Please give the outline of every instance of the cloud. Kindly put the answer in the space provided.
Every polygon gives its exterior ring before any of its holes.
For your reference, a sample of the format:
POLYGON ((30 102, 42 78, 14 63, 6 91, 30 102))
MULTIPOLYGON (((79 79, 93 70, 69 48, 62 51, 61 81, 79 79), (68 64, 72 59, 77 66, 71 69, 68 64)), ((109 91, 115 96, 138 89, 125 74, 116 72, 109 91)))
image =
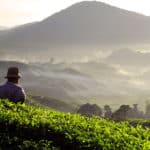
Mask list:
POLYGON ((129 76, 133 74, 123 69, 120 69, 119 68, 118 73, 122 75, 129 76))
POLYGON ((142 68, 140 67, 144 68, 149 67, 150 61, 150 54, 149 52, 145 53, 140 52, 128 49, 123 49, 116 51, 112 52, 112 53, 107 59, 106 58, 107 62, 111 62, 111 63, 120 65, 121 66, 127 66, 132 67, 130 66, 134 67, 138 68, 138 67, 142 68))

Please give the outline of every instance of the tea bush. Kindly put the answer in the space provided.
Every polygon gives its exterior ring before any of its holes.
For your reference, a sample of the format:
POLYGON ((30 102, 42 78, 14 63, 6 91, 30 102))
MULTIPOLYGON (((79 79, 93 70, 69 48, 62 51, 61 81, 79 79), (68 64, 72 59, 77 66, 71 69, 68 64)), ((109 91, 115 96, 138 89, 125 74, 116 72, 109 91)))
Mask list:
POLYGON ((116 123, 112 121, 107 120, 96 117, 85 117, 77 114, 64 113, 52 110, 36 107, 38 106, 31 106, 24 104, 15 104, 6 100, 0 100, 0 148, 3 149, 28 149, 46 149, 56 150, 54 149, 67 150, 71 149, 74 150, 150 150, 150 129, 145 129, 138 125, 135 127, 131 126, 128 122, 116 123))

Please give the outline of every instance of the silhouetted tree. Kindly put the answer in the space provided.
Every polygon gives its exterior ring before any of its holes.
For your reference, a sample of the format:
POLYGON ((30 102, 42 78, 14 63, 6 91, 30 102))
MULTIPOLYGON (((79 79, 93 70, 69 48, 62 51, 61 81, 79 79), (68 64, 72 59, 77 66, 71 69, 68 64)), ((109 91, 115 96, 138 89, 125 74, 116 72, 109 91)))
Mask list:
POLYGON ((131 118, 143 118, 144 116, 143 112, 141 111, 139 111, 138 106, 138 104, 133 104, 133 108, 132 108, 128 117, 131 118))
POLYGON ((122 121, 127 119, 128 118, 131 111, 131 107, 128 105, 121 105, 119 109, 112 114, 112 119, 118 121, 122 121))
POLYGON ((111 119, 112 111, 109 105, 105 105, 104 108, 105 113, 104 111, 104 117, 107 118, 111 119))
POLYGON ((146 118, 150 118, 150 104, 147 100, 146 102, 145 115, 146 118))
POLYGON ((101 117, 102 115, 102 109, 97 105, 95 104, 91 104, 88 103, 81 105, 78 111, 76 112, 79 113, 83 115, 88 116, 90 117, 94 115, 99 116, 101 117))

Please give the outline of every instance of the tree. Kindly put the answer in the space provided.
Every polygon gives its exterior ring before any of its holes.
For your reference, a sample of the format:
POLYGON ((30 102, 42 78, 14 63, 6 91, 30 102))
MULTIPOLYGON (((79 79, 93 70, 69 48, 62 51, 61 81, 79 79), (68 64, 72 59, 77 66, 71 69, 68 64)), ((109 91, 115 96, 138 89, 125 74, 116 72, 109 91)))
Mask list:
POLYGON ((112 111, 109 105, 105 105, 104 108, 104 112, 105 110, 104 116, 105 118, 109 118, 110 120, 112 113, 112 111))
POLYGON ((143 112, 141 111, 139 111, 138 106, 138 104, 133 104, 133 107, 129 115, 129 118, 143 118, 144 116, 143 112))
POLYGON ((95 104, 91 104, 88 103, 81 105, 78 111, 76 112, 79 113, 83 115, 88 116, 90 117, 94 115, 99 116, 101 117, 102 115, 102 109, 97 105, 95 104))
POLYGON ((146 102, 145 115, 146 118, 150 118, 150 104, 147 100, 146 102))
POLYGON ((129 119, 129 115, 132 109, 129 105, 121 105, 119 109, 112 114, 112 119, 118 121, 122 121, 127 119, 128 117, 129 119))

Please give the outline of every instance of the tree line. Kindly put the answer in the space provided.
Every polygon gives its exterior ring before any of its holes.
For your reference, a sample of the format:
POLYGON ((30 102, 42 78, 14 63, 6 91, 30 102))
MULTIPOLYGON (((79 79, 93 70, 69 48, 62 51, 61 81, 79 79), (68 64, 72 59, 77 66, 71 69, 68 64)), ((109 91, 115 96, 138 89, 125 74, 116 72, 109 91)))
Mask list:
POLYGON ((81 105, 77 112, 78 113, 79 113, 86 116, 90 117, 95 115, 96 116, 102 117, 113 120, 117 121, 121 121, 126 120, 132 118, 138 118, 138 119, 142 118, 146 118, 146 119, 150 118, 150 104, 148 101, 146 104, 145 110, 144 112, 139 110, 138 105, 139 104, 133 104, 133 106, 127 105, 121 105, 117 110, 113 112, 111 107, 108 105, 106 105, 102 108, 96 104, 92 104, 88 103, 81 105))

